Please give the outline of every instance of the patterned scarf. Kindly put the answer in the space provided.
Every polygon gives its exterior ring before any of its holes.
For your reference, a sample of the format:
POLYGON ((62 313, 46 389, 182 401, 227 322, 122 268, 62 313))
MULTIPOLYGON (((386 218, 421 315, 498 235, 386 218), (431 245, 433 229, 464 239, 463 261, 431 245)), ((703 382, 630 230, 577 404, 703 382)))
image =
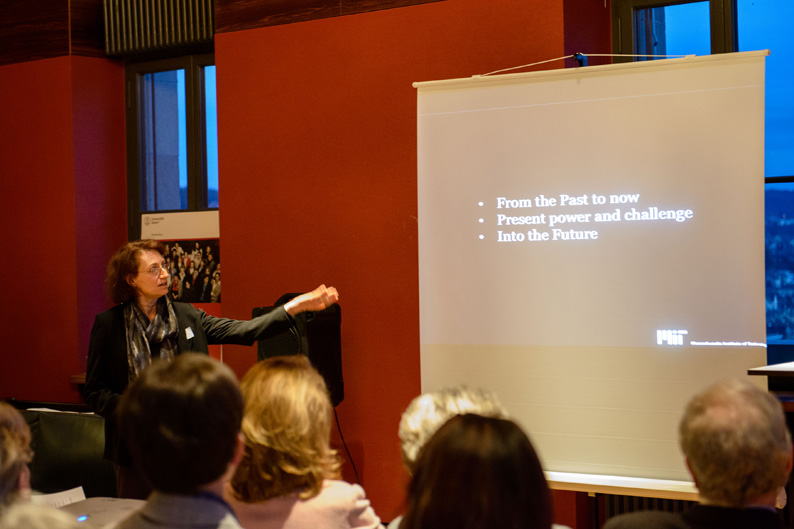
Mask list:
POLYGON ((159 357, 169 361, 173 359, 177 351, 178 324, 170 300, 164 295, 157 302, 157 314, 151 322, 134 301, 127 303, 124 307, 124 313, 129 373, 129 381, 135 379, 141 371, 152 362, 152 349, 159 350, 159 357))

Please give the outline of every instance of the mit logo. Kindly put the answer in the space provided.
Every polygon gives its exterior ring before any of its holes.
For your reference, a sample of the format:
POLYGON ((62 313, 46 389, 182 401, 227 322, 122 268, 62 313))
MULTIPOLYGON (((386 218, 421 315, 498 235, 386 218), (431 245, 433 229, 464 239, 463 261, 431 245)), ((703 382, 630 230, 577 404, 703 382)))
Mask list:
POLYGON ((683 345, 683 336, 689 333, 685 330, 657 330, 657 345, 683 345))

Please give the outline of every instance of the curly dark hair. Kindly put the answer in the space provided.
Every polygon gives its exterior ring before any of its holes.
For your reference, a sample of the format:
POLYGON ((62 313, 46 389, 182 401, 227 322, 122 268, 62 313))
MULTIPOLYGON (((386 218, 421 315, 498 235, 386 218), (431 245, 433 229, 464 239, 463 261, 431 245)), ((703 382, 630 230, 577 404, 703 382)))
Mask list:
POLYGON ((139 253, 150 250, 158 251, 163 256, 166 250, 165 245, 159 241, 149 239, 128 242, 117 251, 111 258, 108 264, 105 284, 109 296, 114 303, 122 303, 134 298, 135 290, 127 281, 128 276, 136 273, 139 263, 139 253))

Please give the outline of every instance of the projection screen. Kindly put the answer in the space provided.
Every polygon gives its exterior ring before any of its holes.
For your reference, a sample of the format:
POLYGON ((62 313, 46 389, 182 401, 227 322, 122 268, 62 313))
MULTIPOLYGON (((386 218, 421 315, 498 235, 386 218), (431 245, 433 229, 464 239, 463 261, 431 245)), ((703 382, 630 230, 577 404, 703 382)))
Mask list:
POLYGON ((744 377, 748 368, 765 365, 764 230, 764 67, 765 51, 415 83, 418 93, 418 199, 421 368, 422 391, 461 384, 492 389, 531 436, 548 471, 689 481, 677 443, 677 424, 687 399, 718 378, 744 377))

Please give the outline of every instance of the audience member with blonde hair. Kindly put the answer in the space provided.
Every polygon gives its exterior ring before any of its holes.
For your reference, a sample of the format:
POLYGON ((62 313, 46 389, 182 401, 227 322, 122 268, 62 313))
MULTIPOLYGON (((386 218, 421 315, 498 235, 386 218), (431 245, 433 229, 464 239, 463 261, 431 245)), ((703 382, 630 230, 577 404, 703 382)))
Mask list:
POLYGON ((339 480, 340 462, 330 444, 332 408, 324 381, 304 355, 288 357, 276 357, 257 363, 243 378, 241 385, 245 403, 245 410, 242 428, 245 444, 243 457, 231 481, 226 486, 224 495, 237 514, 241 525, 249 529, 289 529, 321 527, 325 529, 380 528, 380 520, 371 507, 361 487, 339 480))
POLYGON ((29 498, 31 492, 30 487, 30 472, 27 465, 32 461, 33 453, 30 447, 31 435, 28 425, 20 413, 12 406, 4 402, 0 402, 0 510, 17 500, 29 498))

